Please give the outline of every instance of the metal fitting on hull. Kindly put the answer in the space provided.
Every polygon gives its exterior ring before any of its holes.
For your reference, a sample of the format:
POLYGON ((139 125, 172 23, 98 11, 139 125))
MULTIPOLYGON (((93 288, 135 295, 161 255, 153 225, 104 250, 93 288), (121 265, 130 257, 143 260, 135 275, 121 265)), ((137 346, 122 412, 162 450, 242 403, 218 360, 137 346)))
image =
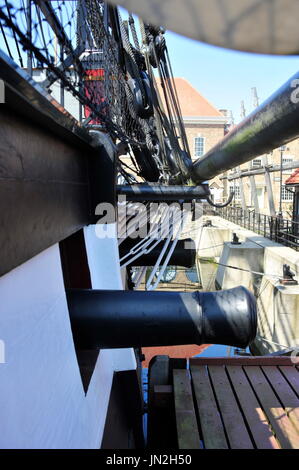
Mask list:
POLYGON ((196 199, 206 199, 210 192, 207 184, 202 184, 198 186, 162 185, 154 183, 138 183, 140 184, 124 185, 117 185, 117 191, 118 195, 126 196, 127 200, 132 201, 158 201, 162 202, 166 201, 170 201, 176 202, 180 200, 189 201, 196 199))

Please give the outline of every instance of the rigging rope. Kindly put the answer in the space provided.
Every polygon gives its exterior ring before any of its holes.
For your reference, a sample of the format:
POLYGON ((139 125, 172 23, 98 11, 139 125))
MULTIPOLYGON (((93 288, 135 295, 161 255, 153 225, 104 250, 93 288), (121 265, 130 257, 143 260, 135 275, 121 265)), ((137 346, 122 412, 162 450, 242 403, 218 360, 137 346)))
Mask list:
POLYGON ((137 34, 134 17, 129 13, 128 22, 124 22, 119 11, 101 0, 79 0, 75 2, 62 1, 43 2, 32 0, 34 9, 29 16, 23 0, 20 7, 6 0, 0 0, 0 23, 1 31, 8 54, 13 59, 10 41, 14 41, 20 66, 23 67, 24 59, 23 51, 27 51, 33 62, 42 68, 47 77, 43 84, 51 94, 50 86, 58 79, 61 90, 61 99, 63 104, 64 91, 73 95, 79 102, 84 127, 97 125, 109 133, 112 138, 130 144, 133 165, 138 168, 137 174, 148 180, 170 183, 187 181, 179 139, 185 152, 189 155, 189 150, 175 82, 163 30, 140 22, 141 42, 137 34), (158 68, 166 109, 165 113, 155 82, 152 63, 158 68), (142 105, 150 113, 145 117, 138 113, 136 106, 136 96, 135 85, 139 88, 142 105), (60 47, 60 62, 57 61, 57 47, 60 47), (135 153, 135 148, 139 148, 139 159, 135 153), (7 39, 8 33, 12 34, 12 39, 7 39))

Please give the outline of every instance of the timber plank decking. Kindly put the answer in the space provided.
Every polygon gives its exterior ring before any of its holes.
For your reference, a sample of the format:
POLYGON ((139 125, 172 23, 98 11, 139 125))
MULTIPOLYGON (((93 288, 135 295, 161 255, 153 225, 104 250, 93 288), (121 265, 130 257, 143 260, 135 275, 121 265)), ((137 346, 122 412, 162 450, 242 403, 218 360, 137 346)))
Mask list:
POLYGON ((173 443, 173 448, 206 449, 299 449, 299 370, 289 357, 264 357, 192 358, 186 368, 173 366, 169 371, 167 394, 172 396, 172 408, 167 409, 175 415, 176 439, 173 443))
POLYGON ((176 423, 178 434, 178 443, 180 449, 200 448, 200 441, 196 417, 192 396, 191 384, 188 369, 173 369, 173 384, 175 407, 176 423))
POLYGON ((192 380, 194 391, 196 404, 200 421, 204 441, 206 448, 215 448, 215 446, 219 449, 227 449, 228 447, 224 429, 212 387, 208 375, 207 369, 203 366, 199 366, 191 368, 192 380))
POLYGON ((240 409, 235 397, 224 367, 213 365, 209 367, 209 372, 211 380, 219 406, 219 407, 230 445, 230 447, 237 449, 252 449, 253 445, 248 432, 240 409))
POLYGON ((235 366, 227 366, 228 375, 233 387, 251 433, 255 445, 257 449, 279 448, 268 423, 267 424, 267 419, 245 374, 241 366, 233 365, 235 366))

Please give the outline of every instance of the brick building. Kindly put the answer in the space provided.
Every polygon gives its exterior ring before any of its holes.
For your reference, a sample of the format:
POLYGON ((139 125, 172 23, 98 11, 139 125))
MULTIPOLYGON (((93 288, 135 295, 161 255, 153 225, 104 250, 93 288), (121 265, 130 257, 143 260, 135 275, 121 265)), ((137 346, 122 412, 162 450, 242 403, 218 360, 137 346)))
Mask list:
MULTIPOLYGON (((223 138, 225 132, 225 128, 228 119, 224 114, 217 109, 204 97, 184 78, 174 78, 184 123, 190 149, 192 159, 195 160, 200 157, 216 144, 223 138)), ((162 91, 160 90, 161 96, 162 91)))
MULTIPOLYGON (((220 141, 224 136, 228 120, 227 116, 213 105, 203 96, 184 78, 174 78, 176 88, 188 141, 192 160, 199 158, 220 141)), ((221 201, 223 197, 223 182, 217 177, 210 182, 211 191, 215 201, 221 201)), ((163 97, 163 90, 158 83, 158 87, 161 97, 163 97)))
MULTIPOLYGON (((230 190, 235 192, 235 197, 234 204, 238 206, 244 206, 244 202, 246 207, 250 209, 258 209, 259 213, 270 214, 269 193, 265 178, 265 174, 254 175, 255 183, 255 189, 250 181, 250 177, 246 176, 242 178, 242 182, 240 185, 240 180, 223 180, 224 190, 225 197, 230 190), (242 183, 245 200, 242 204, 242 189, 241 185, 242 183), (254 199, 254 191, 257 195, 256 202, 254 199)), ((237 169, 232 170, 223 175, 224 177, 229 176, 233 176, 235 172, 239 171, 243 172, 253 169, 261 170, 265 164, 270 168, 280 166, 280 162, 285 163, 293 163, 299 160, 299 138, 284 146, 273 150, 269 154, 258 157, 249 162, 242 165, 237 169)), ((284 217, 292 217, 293 194, 285 183, 289 176, 293 173, 294 169, 282 170, 282 176, 279 171, 269 172, 269 177, 272 189, 274 208, 276 214, 282 211, 284 217), (280 185, 281 187, 281 205, 280 202, 280 185)))
MULTIPOLYGON (((190 150, 192 159, 198 159, 224 137, 229 119, 226 115, 225 110, 218 110, 210 103, 184 78, 174 78, 177 90, 190 150)), ((299 138, 284 146, 242 165, 238 169, 234 169, 221 176, 232 175, 237 171, 245 171, 253 169, 262 169, 265 164, 271 167, 278 166, 282 163, 293 163, 299 160, 299 138)), ((258 211, 264 214, 270 214, 269 199, 269 193, 264 174, 254 175, 254 186, 248 177, 242 178, 245 208, 253 209, 258 207, 258 211)), ((288 177, 293 173, 294 169, 282 170, 282 176, 279 171, 269 172, 269 178, 272 189, 274 209, 276 214, 281 211, 285 217, 291 217, 293 204, 293 194, 285 183, 288 177), (281 193, 281 205, 280 202, 280 191, 281 193)), ((234 205, 242 206, 241 193, 241 185, 239 180, 227 180, 219 176, 210 181, 210 186, 215 202, 227 199, 230 191, 235 191, 234 205)))

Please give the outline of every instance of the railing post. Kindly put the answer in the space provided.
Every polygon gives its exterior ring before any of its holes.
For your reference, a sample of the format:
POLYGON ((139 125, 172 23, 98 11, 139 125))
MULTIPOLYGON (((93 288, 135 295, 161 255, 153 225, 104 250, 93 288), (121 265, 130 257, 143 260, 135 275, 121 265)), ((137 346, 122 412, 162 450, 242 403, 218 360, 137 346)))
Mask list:
POLYGON ((271 240, 272 239, 274 238, 275 241, 277 241, 277 217, 274 218, 276 219, 271 218, 271 230, 272 236, 271 240))
POLYGON ((266 237, 266 215, 264 215, 264 237, 266 237))

